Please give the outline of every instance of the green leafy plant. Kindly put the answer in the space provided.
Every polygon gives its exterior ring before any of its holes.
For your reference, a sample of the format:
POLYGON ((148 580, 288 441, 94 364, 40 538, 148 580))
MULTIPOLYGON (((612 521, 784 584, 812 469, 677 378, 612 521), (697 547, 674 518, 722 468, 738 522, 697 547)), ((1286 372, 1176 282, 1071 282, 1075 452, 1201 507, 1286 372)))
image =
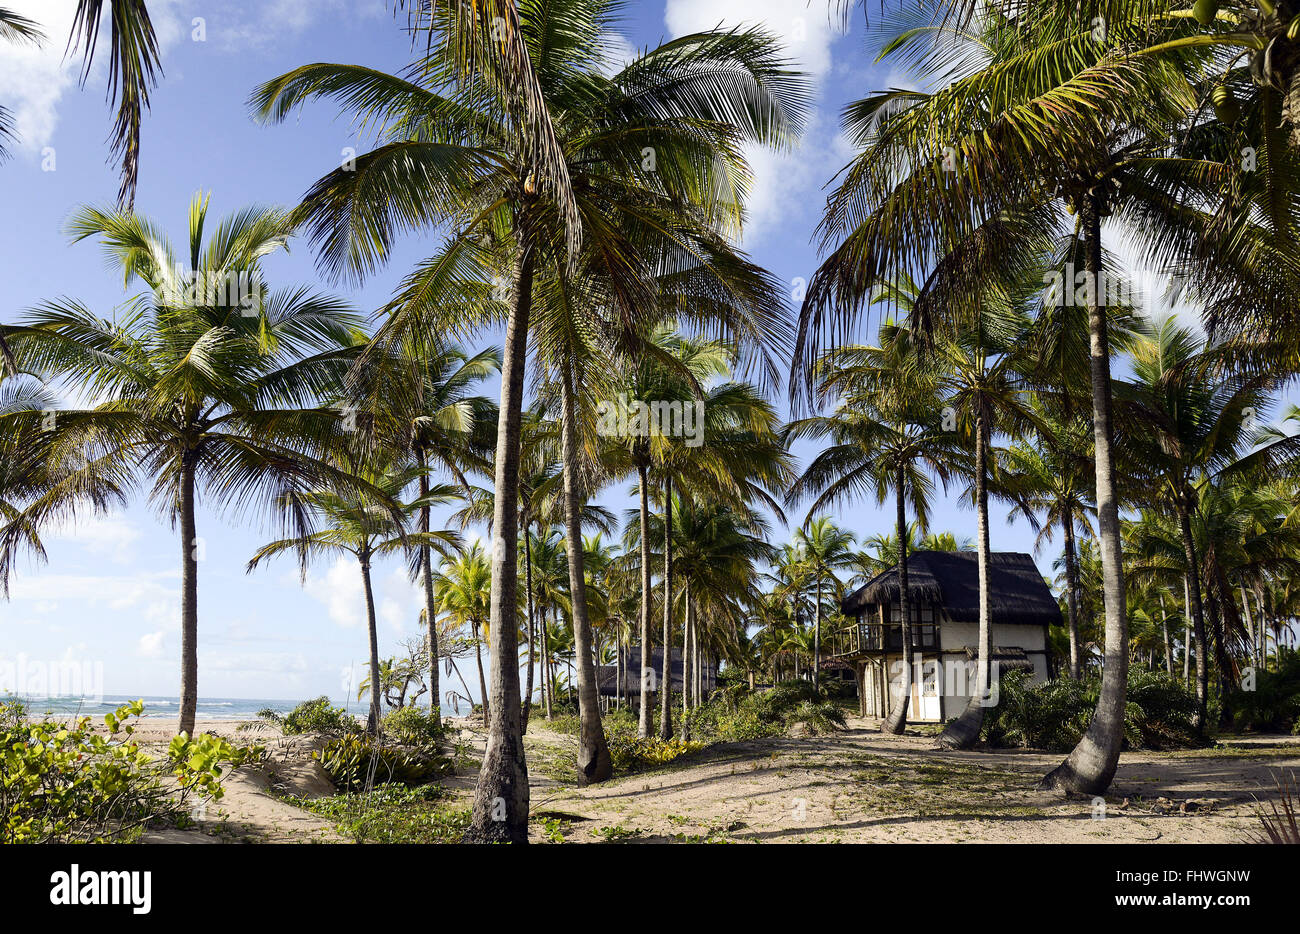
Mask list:
POLYGON ((322 696, 299 703, 287 714, 281 715, 269 708, 259 711, 257 717, 278 727, 286 734, 300 734, 314 732, 356 733, 361 730, 360 724, 343 708, 333 706, 327 696, 322 696))
POLYGON ((446 735, 446 728, 441 722, 426 711, 415 707, 407 706, 395 709, 384 716, 382 723, 383 732, 396 744, 407 746, 426 746, 435 745, 446 735))
POLYGON ((104 716, 104 731, 94 729, 88 716, 78 717, 70 724, 48 718, 32 722, 21 720, 11 704, 0 706, 0 843, 82 842, 132 839, 151 820, 182 822, 195 801, 219 800, 223 794, 221 780, 228 771, 258 754, 256 748, 236 748, 223 739, 211 735, 175 737, 162 760, 143 753, 133 736, 136 720, 144 711, 143 701, 133 701, 104 716), (163 777, 175 779, 175 786, 164 785, 163 777))
POLYGON ((342 737, 331 741, 323 748, 313 753, 313 758, 317 759, 339 788, 351 791, 375 785, 391 783, 410 785, 420 784, 454 771, 451 759, 433 752, 383 745, 367 734, 342 737))
POLYGON ((446 794, 440 786, 433 784, 412 788, 390 784, 377 787, 368 792, 358 792, 323 798, 286 797, 286 801, 300 808, 334 821, 339 831, 357 842, 401 844, 458 843, 470 822, 470 811, 447 807, 441 803, 446 794))
MULTIPOLYGON (((1084 679, 1060 679, 1030 686, 1028 671, 1011 671, 1000 676, 998 705, 986 711, 983 736, 990 745, 1031 747, 1060 751, 1071 749, 1087 731, 1100 691, 1100 678, 1094 675, 1084 679)), ((1124 743, 1131 748, 1163 749, 1198 745, 1192 719, 1196 710, 1195 698, 1170 676, 1133 668, 1129 675, 1124 723, 1124 743)))

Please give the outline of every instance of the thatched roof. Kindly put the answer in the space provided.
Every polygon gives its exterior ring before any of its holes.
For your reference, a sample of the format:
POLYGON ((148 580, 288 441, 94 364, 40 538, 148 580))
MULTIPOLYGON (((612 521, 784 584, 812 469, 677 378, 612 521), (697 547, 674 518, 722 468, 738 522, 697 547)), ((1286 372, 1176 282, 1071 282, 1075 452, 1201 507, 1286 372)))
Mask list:
MULTIPOLYGON (((908 555, 909 600, 940 606, 954 621, 979 622, 979 586, 977 554, 973 552, 916 551, 908 555)), ((994 553, 990 554, 989 573, 991 621, 998 623, 1040 625, 1061 622, 1059 606, 1030 555, 1022 553, 994 553)), ((900 589, 897 570, 896 566, 883 572, 842 600, 842 611, 854 617, 869 605, 897 603, 900 589)))

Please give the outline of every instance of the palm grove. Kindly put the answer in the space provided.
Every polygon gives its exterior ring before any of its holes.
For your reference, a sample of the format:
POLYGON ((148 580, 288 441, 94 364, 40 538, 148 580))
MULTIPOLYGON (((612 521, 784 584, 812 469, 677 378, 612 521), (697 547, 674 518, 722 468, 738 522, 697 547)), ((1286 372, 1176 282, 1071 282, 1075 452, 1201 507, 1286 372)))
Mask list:
MULTIPOLYGON (((19 554, 42 555, 42 531, 83 511, 115 508, 141 491, 176 530, 181 560, 181 730, 194 730, 199 626, 196 504, 202 497, 278 532, 248 563, 349 554, 365 583, 371 728, 376 730, 394 677, 419 680, 438 714, 441 661, 473 655, 488 735, 469 835, 478 840, 526 840, 530 794, 523 738, 535 695, 546 710, 577 703, 579 782, 612 775, 595 674, 602 661, 640 668, 639 715, 639 734, 669 740, 706 699, 700 670, 719 664, 762 680, 817 679, 845 589, 895 563, 905 584, 910 550, 965 547, 977 552, 982 589, 977 684, 991 678, 987 587, 992 501, 1034 525, 1041 545, 1060 541, 1061 676, 1102 674, 1088 732, 1046 784, 1094 794, 1109 786, 1121 751, 1130 666, 1185 679, 1202 732, 1250 702, 1242 678, 1280 664, 1297 606, 1296 436, 1275 409, 1298 366, 1295 313, 1300 296, 1296 16, 1289 2, 985 2, 892 3, 869 19, 873 51, 924 90, 883 89, 845 107, 842 122, 857 154, 832 182, 817 237, 824 258, 802 294, 756 265, 740 248, 751 148, 797 145, 812 95, 775 36, 756 28, 688 34, 616 62, 608 43, 621 9, 611 0, 400 3, 418 56, 397 74, 346 64, 309 63, 252 90, 253 117, 277 124, 302 107, 337 108, 374 140, 373 148, 313 183, 292 211, 250 207, 213 222, 200 195, 178 241, 132 209, 142 104, 160 69, 145 3, 111 4, 122 188, 116 208, 84 208, 68 222, 72 240, 96 240, 137 293, 107 317, 68 297, 44 302, 1 329, 0 578, 7 584, 19 554), (369 319, 317 287, 265 282, 262 260, 304 234, 326 280, 359 282, 381 270, 398 238, 433 230, 438 243, 369 319), (390 554, 406 561, 423 597, 424 642, 403 675, 379 656, 371 563, 390 554), (1206 336, 1177 320, 1149 318, 1113 247, 1123 237, 1202 314, 1206 336), (974 510, 974 536, 924 535, 940 488, 974 510), (890 532, 859 542, 829 515, 875 500, 890 532), (675 699, 667 666, 651 677, 651 646, 680 646, 684 692, 675 699), (622 518, 596 502, 614 490, 631 497, 622 518), (465 349, 490 328, 505 331, 501 348, 465 349), (74 386, 87 407, 59 406, 56 386, 74 386), (771 533, 789 512, 798 530, 784 546, 771 533), (479 389, 499 372, 496 403, 479 389)), ((939 737, 952 748, 977 742, 986 710, 973 702, 939 737)), ((46 41, 35 24, 0 9, 0 41, 46 41)), ((101 4, 82 1, 78 27, 92 53, 101 4)), ((883 729, 901 733, 908 715, 905 684, 883 729)))

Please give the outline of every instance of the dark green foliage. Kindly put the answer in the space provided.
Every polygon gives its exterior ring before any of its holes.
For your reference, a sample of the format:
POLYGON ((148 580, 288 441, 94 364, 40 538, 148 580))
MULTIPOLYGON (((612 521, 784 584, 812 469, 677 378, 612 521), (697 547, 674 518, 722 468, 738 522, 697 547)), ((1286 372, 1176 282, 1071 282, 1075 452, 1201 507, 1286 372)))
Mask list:
POLYGON ((1228 697, 1231 708, 1233 728, 1240 731, 1286 732, 1300 729, 1300 653, 1283 645, 1274 661, 1274 669, 1257 671, 1254 691, 1236 691, 1228 697))
POLYGON ((334 707, 327 696, 321 696, 316 698, 302 702, 287 714, 282 716, 269 708, 258 711, 258 717, 267 722, 275 724, 286 734, 298 734, 314 732, 332 732, 351 733, 360 731, 360 724, 341 707, 334 707))
MULTIPOLYGON (((1085 733, 1097 704, 1100 688, 1100 676, 1091 675, 1079 681, 1063 678, 1032 686, 1028 684, 1030 672, 1012 671, 1001 675, 998 705, 986 712, 983 730, 984 740, 993 746, 1019 746, 1064 751, 1073 748, 1085 733)), ((1126 747, 1156 749, 1187 747, 1201 744, 1192 726, 1196 700, 1175 680, 1164 674, 1132 669, 1129 675, 1124 731, 1126 747)))
POLYGON ((391 711, 382 718, 382 732, 396 744, 406 746, 435 746, 444 736, 447 728, 426 710, 408 705, 391 711))
POLYGON ((357 790, 376 785, 391 783, 410 785, 420 784, 453 772, 453 764, 450 759, 431 750, 380 744, 367 734, 358 734, 331 740, 324 748, 313 754, 341 790, 357 790))

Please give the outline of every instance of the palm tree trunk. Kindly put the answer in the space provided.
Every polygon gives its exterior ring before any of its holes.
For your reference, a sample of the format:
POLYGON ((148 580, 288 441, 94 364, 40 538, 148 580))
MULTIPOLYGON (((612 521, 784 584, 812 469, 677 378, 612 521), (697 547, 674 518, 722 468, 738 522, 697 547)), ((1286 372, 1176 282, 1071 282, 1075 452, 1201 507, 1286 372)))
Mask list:
POLYGON ((521 531, 524 537, 525 547, 526 594, 527 608, 528 664, 526 678, 526 687, 521 713, 521 734, 526 733, 528 722, 530 716, 534 689, 534 673, 536 660, 535 645, 535 612, 531 560, 531 539, 526 523, 521 531))
POLYGON ((1113 409, 1107 312, 1100 306, 1097 286, 1101 272, 1101 197, 1095 190, 1087 192, 1081 212, 1087 274, 1093 286, 1088 292, 1091 385, 1093 406, 1096 491, 1098 514, 1098 542, 1102 566, 1105 621, 1104 667, 1098 705, 1084 737, 1061 765, 1043 778, 1042 786, 1093 795, 1103 793, 1113 779, 1122 746, 1128 671, 1128 639, 1121 534, 1115 477, 1113 409))
MULTIPOLYGON (((436 727, 440 723, 439 644, 437 631, 436 612, 431 554, 432 549, 426 542, 420 545, 421 570, 427 618, 427 636, 430 672, 430 713, 436 727)), ((427 504, 421 507, 419 522, 421 533, 430 533, 430 508, 427 504)), ((421 498, 429 494, 428 475, 421 473, 419 484, 421 498)), ((419 466, 426 467, 426 459, 422 449, 419 454, 419 466)))
POLYGON ((488 722, 490 706, 489 701, 489 695, 486 684, 482 659, 482 649, 480 634, 480 624, 476 621, 472 621, 472 629, 475 642, 477 667, 483 708, 484 722, 488 722))
POLYGON ((1238 585, 1243 609, 1243 613, 1251 643, 1251 662, 1257 669, 1260 665, 1259 641, 1257 636, 1255 619, 1243 580, 1238 585))
POLYGON ((671 474, 665 474, 665 488, 664 511, 665 518, 664 571, 663 661, 660 694, 661 720, 659 734, 661 740, 668 741, 673 736, 671 702, 672 672, 671 660, 672 638, 672 606, 673 588, 672 565, 672 485, 671 474))
POLYGON ((472 823, 465 839, 475 842, 528 842, 529 791, 520 712, 517 636, 517 518, 521 419, 535 256, 526 217, 518 227, 519 256, 516 262, 515 288, 506 328, 501 377, 501 391, 494 471, 494 542, 490 606, 492 691, 487 741, 474 798, 472 823))
POLYGON ((196 516, 195 511, 195 464, 193 454, 187 452, 182 455, 179 483, 180 487, 179 496, 182 548, 181 614, 181 653, 182 657, 181 676, 179 732, 192 737, 194 733, 197 704, 197 627, 198 623, 197 590, 198 577, 196 516))
POLYGON ((363 549, 359 555, 359 561, 362 575, 366 608, 369 652, 370 686, 370 708, 367 721, 367 730, 377 736, 381 715, 381 683, 375 606, 371 580, 369 551, 363 549))
POLYGON ((1077 558, 1077 546, 1072 512, 1068 510, 1063 523, 1065 543, 1065 554, 1067 585, 1067 599, 1069 646, 1069 669, 1071 678, 1077 680, 1081 677, 1082 671, 1078 616, 1078 598, 1079 588, 1077 558))
POLYGON ((685 605, 685 619, 683 631, 683 686, 682 709, 682 737, 687 740, 690 738, 688 717, 692 705, 694 673, 694 653, 693 610, 689 581, 685 581, 683 586, 685 605))
POLYGON ((1195 644, 1197 710, 1192 723, 1199 733, 1205 730, 1208 701, 1208 657, 1200 575, 1190 519, 1190 505, 1180 492, 1177 504, 1180 531, 1186 565, 1192 634, 1195 644))
POLYGON ((549 639, 549 627, 544 615, 541 624, 542 648, 542 687, 545 709, 545 716, 548 721, 553 720, 554 686, 549 639))
POLYGON ((1183 678, 1185 688, 1190 686, 1190 667, 1192 647, 1192 631, 1190 603, 1190 572, 1184 572, 1184 588, 1185 592, 1184 611, 1185 628, 1184 637, 1183 678))
MULTIPOLYGON (((898 572, 900 591, 899 602, 902 643, 901 647, 903 672, 899 697, 887 719, 881 727, 882 731, 901 735, 905 730, 911 691, 912 657, 908 568, 908 551, 905 498, 906 471, 901 464, 896 471, 896 519, 899 551, 898 572)), ((887 618, 881 644, 887 647, 889 627, 887 618)))
POLYGON ((649 556, 648 466, 644 463, 639 466, 639 483, 641 550, 641 574, 642 596, 640 610, 641 665, 640 670, 640 702, 638 724, 638 738, 649 738, 652 723, 651 700, 652 661, 650 624, 651 600, 651 576, 649 556))
POLYGON ((1161 609, 1161 626, 1164 648, 1166 674, 1173 677, 1173 662, 1171 638, 1169 632, 1167 615, 1164 595, 1162 591, 1159 596, 1159 600, 1161 609))
POLYGON ((991 545, 988 519, 987 460, 989 438, 983 413, 977 410, 975 420, 975 475, 978 547, 977 556, 979 588, 979 623, 975 689, 961 715, 946 726, 938 741, 940 746, 951 749, 966 749, 974 745, 979 739, 990 688, 991 628, 988 568, 991 545))
POLYGON ((813 641, 813 664, 812 681, 815 692, 819 686, 820 656, 820 631, 822 612, 822 576, 818 570, 816 581, 816 602, 813 641))
POLYGON ((579 785, 604 781, 612 776, 613 769, 599 710, 599 696, 592 656, 592 631, 586 603, 585 558, 581 524, 582 497, 577 484, 578 455, 576 397, 570 360, 566 357, 562 364, 561 430, 563 435, 563 464, 564 512, 576 666, 580 727, 577 763, 579 785))

